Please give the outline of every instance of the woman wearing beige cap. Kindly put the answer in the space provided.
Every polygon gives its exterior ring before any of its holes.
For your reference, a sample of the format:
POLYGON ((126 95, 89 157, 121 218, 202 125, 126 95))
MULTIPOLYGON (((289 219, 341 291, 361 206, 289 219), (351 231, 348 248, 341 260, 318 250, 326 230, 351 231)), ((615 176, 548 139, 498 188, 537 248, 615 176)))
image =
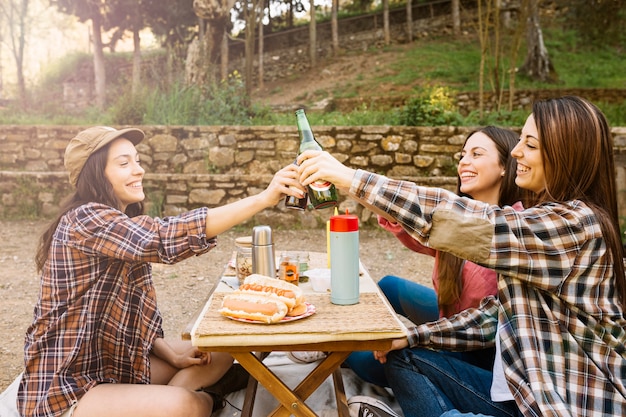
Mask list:
POLYGON ((192 256, 208 252, 216 243, 215 236, 259 212, 278 203, 286 194, 296 196, 300 188, 295 165, 291 164, 277 172, 267 188, 258 194, 221 207, 196 209, 180 215, 159 219, 142 215, 144 195, 142 184, 144 172, 135 146, 145 137, 143 131, 133 128, 118 130, 107 127, 93 127, 79 133, 66 147, 65 162, 71 184, 77 189, 62 209, 59 216, 42 235, 36 258, 41 277, 40 295, 34 311, 34 321, 27 330, 25 346, 25 370, 18 394, 18 410, 22 416, 72 416, 77 417, 122 416, 207 416, 223 406, 223 395, 245 387, 248 375, 227 353, 201 353, 188 342, 165 342, 151 274, 151 262, 176 263, 192 256))

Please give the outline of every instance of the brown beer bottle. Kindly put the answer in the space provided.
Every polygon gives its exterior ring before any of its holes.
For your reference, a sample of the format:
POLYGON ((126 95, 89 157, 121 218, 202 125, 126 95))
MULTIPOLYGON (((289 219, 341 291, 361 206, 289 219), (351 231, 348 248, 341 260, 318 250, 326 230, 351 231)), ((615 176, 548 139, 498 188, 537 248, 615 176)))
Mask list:
MULTIPOLYGON (((337 205, 337 194, 335 186, 331 183, 327 181, 317 181, 307 186, 309 200, 312 206, 316 209, 320 209, 329 207, 333 207, 337 205)), ((307 150, 324 150, 321 146, 315 139, 307 118, 303 109, 298 109, 295 113, 300 140, 299 153, 300 154, 307 150)))

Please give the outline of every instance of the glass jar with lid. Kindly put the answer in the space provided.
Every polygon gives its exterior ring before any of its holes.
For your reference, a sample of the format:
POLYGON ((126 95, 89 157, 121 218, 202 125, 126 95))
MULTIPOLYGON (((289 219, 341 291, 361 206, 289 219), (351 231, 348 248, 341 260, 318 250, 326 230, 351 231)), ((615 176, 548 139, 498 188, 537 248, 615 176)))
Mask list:
POLYGON ((242 285, 246 277, 252 274, 252 236, 247 236, 243 237, 235 238, 236 254, 236 274, 239 284, 242 285))

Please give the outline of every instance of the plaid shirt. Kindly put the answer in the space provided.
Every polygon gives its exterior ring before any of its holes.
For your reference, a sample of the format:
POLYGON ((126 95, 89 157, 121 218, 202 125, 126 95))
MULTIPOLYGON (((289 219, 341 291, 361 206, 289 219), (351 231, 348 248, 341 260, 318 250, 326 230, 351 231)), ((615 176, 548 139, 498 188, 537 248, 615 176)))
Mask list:
POLYGON ((163 336, 162 318, 157 307, 150 262, 173 263, 206 252, 216 245, 216 241, 205 237, 206 208, 196 210, 174 217, 155 219, 145 216, 130 218, 121 212, 107 206, 91 203, 70 211, 62 217, 54 235, 48 258, 42 274, 39 299, 34 310, 34 321, 27 331, 25 343, 25 370, 18 394, 18 409, 22 416, 58 416, 76 402, 92 387, 100 383, 146 384, 150 382, 149 355, 155 339, 163 336))
POLYGON ((409 182, 397 181, 359 170, 353 180, 349 193, 390 214, 416 239, 438 250, 443 250, 493 269, 499 273, 498 298, 487 297, 478 309, 470 309, 450 318, 412 328, 409 335, 409 345, 454 350, 471 350, 493 345, 498 321, 502 326, 500 337, 504 370, 509 387, 521 412, 526 416, 626 416, 626 322, 614 289, 613 260, 602 237, 600 226, 594 213, 582 202, 554 203, 534 207, 518 212, 510 207, 501 208, 461 197, 442 189, 421 187, 409 182))

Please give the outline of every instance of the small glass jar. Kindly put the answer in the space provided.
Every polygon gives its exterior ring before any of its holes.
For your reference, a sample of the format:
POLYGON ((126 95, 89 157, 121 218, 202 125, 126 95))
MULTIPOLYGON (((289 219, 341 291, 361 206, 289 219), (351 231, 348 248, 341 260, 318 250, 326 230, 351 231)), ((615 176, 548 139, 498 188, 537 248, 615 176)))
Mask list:
POLYGON ((239 285, 242 285, 246 277, 252 274, 252 236, 247 236, 243 237, 235 238, 236 254, 236 275, 238 279, 239 285))
POLYGON ((280 259, 279 270, 279 277, 280 279, 298 286, 299 271, 298 256, 293 256, 285 252, 283 252, 280 259))
POLYGON ((307 271, 309 269, 310 257, 309 252, 298 252, 297 254, 299 266, 299 273, 300 275, 307 271))

